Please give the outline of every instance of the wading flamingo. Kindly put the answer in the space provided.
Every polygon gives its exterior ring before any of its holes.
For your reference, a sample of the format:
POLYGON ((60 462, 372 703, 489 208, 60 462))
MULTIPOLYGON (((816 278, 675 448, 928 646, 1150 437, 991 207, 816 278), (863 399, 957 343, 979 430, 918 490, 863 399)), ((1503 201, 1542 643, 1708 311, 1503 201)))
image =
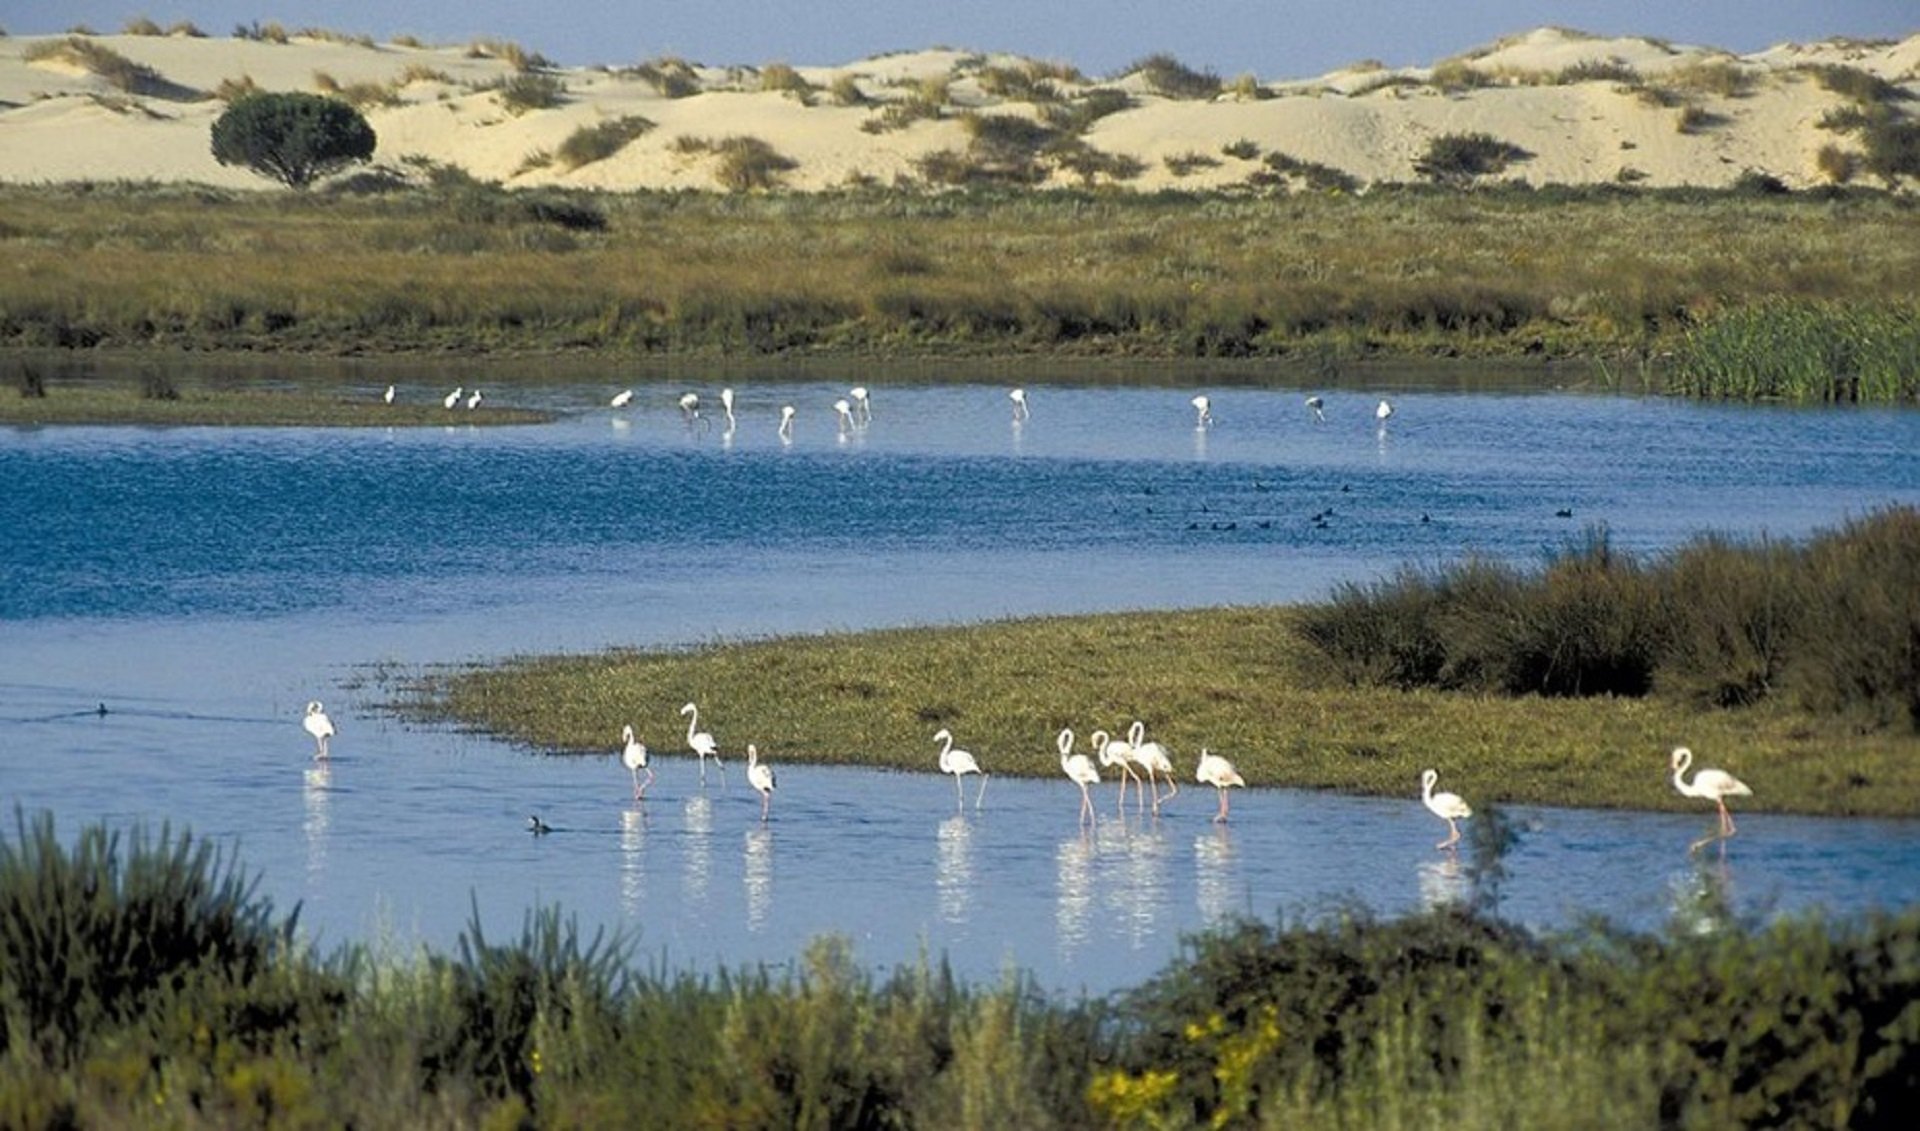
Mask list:
POLYGON ((1097 753, 1101 767, 1118 767, 1121 774, 1119 801, 1119 811, 1124 814, 1124 798, 1127 781, 1131 779, 1135 784, 1137 792, 1137 807, 1144 808, 1144 799, 1140 779, 1132 766, 1133 750, 1126 742, 1112 739, 1105 730, 1095 730, 1089 739, 1097 753))
POLYGON ((780 422, 777 430, 779 438, 783 441, 791 441, 792 435, 792 423, 796 410, 793 405, 782 405, 780 422))
POLYGON ((327 760, 330 756, 330 739, 336 733, 334 725, 324 711, 320 701, 310 701, 306 707, 302 727, 316 739, 316 746, 315 760, 327 760))
POLYGON ((732 387, 722 388, 720 396, 727 421, 726 430, 732 432, 736 427, 736 419, 733 411, 734 393, 732 387))
POLYGON ((1246 787, 1244 779, 1231 762, 1222 756, 1210 754, 1204 747, 1200 755, 1195 777, 1199 782, 1212 785, 1217 789, 1219 797, 1219 809, 1213 820, 1218 823, 1228 821, 1229 802, 1226 790, 1230 787, 1246 787))
POLYGON ((725 781, 724 772, 724 764, 718 752, 716 741, 710 733, 698 730, 698 707, 690 701, 681 708, 680 713, 689 716, 687 736, 688 746, 699 758, 701 782, 704 786, 706 780, 705 769, 706 760, 711 757, 719 768, 723 786, 725 781))
POLYGON ((860 422, 864 424, 871 422, 871 412, 869 392, 865 386, 855 386, 849 390, 849 395, 858 411, 860 416, 860 422))
POLYGON ((610 399, 609 406, 616 409, 627 407, 632 401, 634 397, 634 391, 629 388, 618 393, 610 399))
POLYGON ((964 807, 961 779, 965 774, 972 773, 981 776, 975 806, 977 810, 983 797, 986 776, 971 753, 963 749, 959 750, 953 749, 953 738, 949 730, 942 728, 933 737, 933 741, 944 743, 938 759, 939 771, 954 775, 957 802, 964 807))
POLYGON ((1013 417, 1015 421, 1025 420, 1031 416, 1024 388, 1014 388, 1007 394, 1013 405, 1013 417))
POLYGON ((464 387, 457 387, 443 399, 443 404, 445 408, 452 409, 459 403, 464 393, 464 387))
POLYGON ((1083 826, 1091 821, 1097 822, 1089 790, 1090 785, 1100 783, 1100 776, 1092 761, 1084 754, 1074 752, 1075 735, 1069 727, 1060 731, 1057 737, 1057 744, 1062 770, 1082 791, 1080 821, 1083 826))
POLYGON ((1210 427, 1213 423, 1213 419, 1210 409, 1210 398, 1204 394, 1194 396, 1189 402, 1196 411, 1196 428, 1203 428, 1210 427))
POLYGON ((390 384, 386 389, 383 395, 384 403, 390 405, 394 403, 397 391, 395 386, 390 384))
POLYGON ((1305 404, 1312 412, 1316 423, 1324 423, 1324 401, 1320 395, 1314 394, 1305 398, 1305 404))
POLYGON ((1435 846, 1444 849, 1453 848, 1462 837, 1455 821, 1472 817, 1471 807, 1457 794, 1450 792, 1435 793, 1434 788, 1439 775, 1435 769, 1426 769, 1422 775, 1422 800, 1429 810, 1446 821, 1450 831, 1449 837, 1435 846))
POLYGON ((1731 837, 1737 831, 1724 799, 1730 796, 1750 796, 1752 792, 1749 787, 1725 771, 1712 768, 1703 768, 1694 773, 1691 783, 1682 778, 1692 764, 1693 752, 1685 746, 1674 747, 1671 756, 1674 787, 1684 796, 1713 800, 1717 805, 1721 838, 1731 837))
POLYGON ((769 817, 771 797, 776 786, 774 771, 769 765, 759 762, 757 748, 754 744, 749 743, 747 749, 747 777, 750 784, 763 795, 762 823, 769 817))
POLYGON ((622 733, 623 741, 622 762, 628 768, 633 779, 634 791, 634 799, 639 800, 643 799, 645 790, 654 781, 654 774, 649 765, 649 752, 645 744, 638 740, 631 725, 625 725, 622 733), (642 769, 646 770, 647 777, 644 785, 640 780, 639 774, 642 769))
POLYGON ((1145 729, 1143 721, 1135 720, 1129 728, 1128 740, 1133 752, 1132 756, 1134 763, 1146 769, 1153 794, 1153 807, 1157 813, 1162 800, 1159 794, 1156 773, 1168 782, 1170 789, 1165 800, 1170 800, 1177 795, 1178 787, 1174 777, 1174 768, 1169 752, 1161 743, 1145 741, 1145 729))

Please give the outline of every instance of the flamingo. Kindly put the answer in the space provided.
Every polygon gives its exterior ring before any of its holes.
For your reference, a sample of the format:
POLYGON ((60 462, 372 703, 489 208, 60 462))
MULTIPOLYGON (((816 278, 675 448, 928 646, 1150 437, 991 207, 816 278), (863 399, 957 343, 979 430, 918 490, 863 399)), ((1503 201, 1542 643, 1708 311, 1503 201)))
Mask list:
POLYGON ((1153 805, 1157 813, 1161 801, 1155 776, 1156 772, 1165 778, 1171 787, 1166 799, 1171 800, 1178 792, 1177 783, 1174 779, 1174 769, 1169 752, 1161 743, 1144 741, 1145 730, 1143 721, 1135 720, 1129 729, 1128 740, 1133 752, 1133 761, 1147 770, 1149 782, 1153 790, 1153 805))
POLYGON ((645 788, 651 785, 654 779, 654 774, 649 765, 649 752, 645 744, 638 740, 631 725, 625 725, 622 734, 623 741, 622 762, 629 769, 633 779, 635 800, 643 800, 645 788), (645 785, 640 782, 639 771, 643 769, 647 771, 647 779, 645 785))
POLYGON ((478 407, 482 400, 482 392, 476 388, 469 396, 466 401, 466 409, 472 410, 478 407))
POLYGON ((632 401, 634 397, 634 392, 630 387, 614 395, 609 402, 609 406, 616 409, 627 407, 632 401))
POLYGON ((1084 754, 1073 752, 1075 737, 1071 728, 1063 728, 1056 737, 1062 770, 1082 791, 1083 802, 1080 813, 1081 825, 1097 820, 1089 792, 1090 785, 1100 783, 1100 776, 1092 761, 1084 754))
POLYGON ((396 387, 390 384, 386 389, 383 395, 383 399, 384 403, 390 405, 394 403, 396 396, 396 387))
POLYGON ((1192 397, 1190 403, 1196 411, 1196 428, 1204 428, 1209 427, 1214 423, 1210 408, 1210 398, 1203 394, 1192 397))
POLYGON ((689 391, 680 397, 678 403, 684 417, 689 421, 699 416, 699 398, 697 393, 689 391))
POLYGON ((445 408, 452 409, 459 403, 465 391, 463 387, 457 387, 443 399, 443 404, 445 408))
POLYGON ((706 780, 705 765, 707 758, 711 757, 719 768, 723 785, 725 780, 724 775, 724 764, 718 752, 716 741, 710 733, 697 730, 698 710, 694 703, 689 702, 681 708, 680 713, 689 716, 687 739, 689 748, 698 755, 700 762, 701 781, 704 786, 706 780))
POLYGON ((1692 763, 1693 753, 1688 747, 1680 746, 1673 749, 1671 759, 1674 787, 1684 796, 1711 799, 1717 804, 1721 838, 1731 837, 1737 831, 1724 799, 1729 796, 1751 796, 1750 788, 1727 772, 1712 768, 1703 768, 1694 773, 1691 783, 1682 779, 1692 763))
POLYGON ((1231 762, 1223 757, 1211 754, 1203 746, 1196 771, 1196 779, 1201 783, 1215 785, 1219 795, 1219 807, 1214 822, 1226 822, 1228 818, 1229 803, 1227 791, 1229 787, 1246 787, 1244 779, 1231 762))
POLYGON ((1316 423, 1324 423, 1324 401, 1320 395, 1314 394, 1305 398, 1305 404, 1313 413, 1316 423))
POLYGON ((722 404, 727 420, 727 431, 733 431, 737 425, 733 410, 734 398, 734 392, 731 387, 722 388, 720 396, 722 404))
POLYGON ((857 426, 849 402, 845 399, 837 399, 833 405, 838 417, 839 434, 844 437, 850 429, 857 426))
POLYGON ((796 410, 792 404, 782 405, 780 422, 778 429, 778 435, 784 441, 790 442, 792 437, 792 423, 796 410))
POLYGON ((317 744, 315 760, 327 760, 330 756, 330 738, 336 733, 334 725, 324 711, 321 702, 316 700, 307 704, 303 721, 303 728, 315 738, 317 744))
POLYGON ((1008 395, 1013 404, 1013 416, 1016 421, 1023 420, 1031 417, 1024 388, 1013 388, 1008 395))
MULTIPOLYGON (((1089 739, 1097 752, 1100 765, 1104 767, 1117 766, 1121 773, 1119 805, 1120 812, 1124 813, 1124 797, 1127 780, 1131 778, 1137 787, 1141 784, 1139 777, 1132 767, 1133 749, 1125 742, 1111 739, 1105 730, 1096 730, 1089 739)), ((1144 798, 1137 803, 1144 808, 1144 798)))
POLYGON ((1437 770, 1429 768, 1422 773, 1422 798, 1426 807, 1437 816, 1447 821, 1450 832, 1449 837, 1435 846, 1441 849, 1452 849, 1462 837, 1455 821, 1472 817, 1471 807, 1457 794, 1450 792, 1434 793, 1434 787, 1438 778, 1437 770))
POLYGON ((871 417, 870 399, 868 389, 864 386, 855 386, 849 390, 849 395, 859 411, 862 423, 870 423, 871 417))
POLYGON ((767 764, 759 762, 757 748, 754 744, 749 743, 747 749, 747 777, 750 784, 762 794, 763 802, 762 823, 768 819, 771 797, 775 787, 775 777, 773 769, 767 764))
POLYGON ((1381 399, 1376 407, 1375 414, 1380 425, 1384 427, 1386 422, 1394 413, 1394 407, 1385 399, 1381 399))
POLYGON ((953 738, 949 730, 943 728, 932 737, 934 741, 944 743, 938 761, 939 771, 954 775, 957 801, 963 808, 964 804, 961 777, 967 773, 979 774, 980 780, 975 806, 977 810, 983 797, 986 775, 973 755, 964 749, 958 750, 953 749, 953 738))

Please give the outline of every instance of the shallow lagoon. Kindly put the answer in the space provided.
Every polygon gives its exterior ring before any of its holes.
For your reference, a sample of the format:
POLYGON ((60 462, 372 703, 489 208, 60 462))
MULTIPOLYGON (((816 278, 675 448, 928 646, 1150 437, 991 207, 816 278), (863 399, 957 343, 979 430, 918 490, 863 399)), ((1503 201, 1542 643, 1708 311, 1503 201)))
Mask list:
MULTIPOLYGON (((586 925, 628 929, 641 956, 695 966, 792 959, 812 936, 838 931, 880 965, 946 953, 962 973, 987 979, 1016 964, 1060 988, 1114 989, 1164 965, 1181 934, 1230 913, 1312 912, 1353 902, 1389 913, 1467 894, 1410 782, 1406 801, 1255 790, 1236 797, 1230 828, 1211 825, 1212 796, 1191 784, 1159 820, 1115 817, 1107 786, 1098 830, 1082 833, 1069 783, 990 779, 982 810, 958 815, 946 778, 785 765, 771 823, 738 775, 702 790, 692 763, 664 754, 647 804, 633 807, 610 719, 607 758, 553 759, 442 728, 411 729, 379 713, 375 670, 547 651, 1058 612, 1313 599, 1338 582, 1475 550, 1524 561, 1600 522, 1619 546, 1658 550, 1704 529, 1797 536, 1889 502, 1920 502, 1920 413, 1722 407, 1631 397, 1398 390, 1387 429, 1375 426, 1371 391, 1331 391, 1319 425, 1293 389, 1211 389, 1215 427, 1195 429, 1190 388, 1029 386, 1033 417, 1015 426, 1004 385, 873 382, 872 424, 843 434, 830 405, 846 388, 818 382, 741 386, 730 435, 712 385, 644 384, 625 413, 601 408, 611 387, 559 384, 494 397, 566 412, 550 426, 336 431, 73 428, 0 431, 0 793, 28 810, 52 809, 67 833, 88 819, 171 821, 230 846, 321 942, 377 938, 448 945, 476 908, 491 933, 514 930, 526 907, 556 902, 586 925), (331 767, 314 768, 298 712, 318 696, 342 728, 331 767), (686 387, 702 392, 703 417, 689 422, 675 405, 686 387), (775 433, 782 403, 799 408, 791 444, 775 433), (558 830, 541 839, 522 831, 535 810, 558 830)), ((1751 814, 1725 855, 1686 855, 1708 817, 1516 809, 1526 831, 1500 893, 1507 914, 1546 926, 1600 913, 1637 925, 1822 906, 1839 913, 1909 901, 1920 866, 1920 821, 1843 822, 1751 814)), ((706 703, 702 720, 730 750, 779 737, 729 735, 724 704, 706 703)), ((658 752, 681 745, 677 717, 632 720, 658 752)), ((402 385, 402 396, 437 399, 444 389, 402 385)), ((1664 788, 1664 764, 1653 751, 1649 788, 1664 788)))

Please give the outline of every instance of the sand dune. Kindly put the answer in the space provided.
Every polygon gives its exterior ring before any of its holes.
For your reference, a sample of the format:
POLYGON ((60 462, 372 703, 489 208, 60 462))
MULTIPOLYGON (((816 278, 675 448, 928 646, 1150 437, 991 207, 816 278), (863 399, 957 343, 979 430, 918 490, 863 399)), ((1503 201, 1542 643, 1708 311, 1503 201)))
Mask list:
MULTIPOLYGON (((226 38, 111 35, 85 41, 149 70, 132 94, 64 47, 66 36, 0 38, 0 182, 31 183, 85 180, 187 181, 268 190, 274 187, 246 170, 219 166, 209 151, 209 127, 226 106, 213 92, 246 81, 265 91, 380 87, 388 102, 362 105, 380 140, 376 161, 399 171, 417 157, 511 185, 716 190, 718 158, 686 140, 756 137, 793 163, 779 183, 796 191, 834 188, 856 181, 925 183, 923 160, 941 151, 969 155, 968 115, 1043 117, 1044 104, 1011 96, 1006 76, 1043 79, 1060 107, 1099 90, 1125 92, 1127 105, 1086 125, 1079 139, 1101 155, 1132 159, 1128 171, 1095 173, 1095 181, 1144 190, 1271 184, 1273 154, 1328 167, 1366 184, 1418 180, 1415 163, 1433 136, 1485 132, 1528 153, 1499 175, 1538 184, 1628 181, 1650 186, 1723 186, 1751 169, 1800 188, 1828 182, 1816 159, 1823 148, 1858 149, 1858 139, 1820 126, 1823 115, 1851 104, 1816 80, 1809 67, 1834 64, 1863 70, 1920 97, 1920 33, 1896 42, 1829 41, 1778 46, 1749 55, 1640 38, 1603 38, 1543 27, 1427 67, 1393 69, 1362 63, 1315 78, 1229 83, 1225 92, 1203 99, 1165 97, 1143 73, 1093 80, 1046 61, 935 50, 790 69, 814 88, 805 96, 765 88, 771 67, 688 66, 685 89, 670 91, 638 67, 553 70, 566 92, 556 107, 512 113, 494 87, 518 73, 510 62, 461 47, 436 48, 296 38, 285 44, 226 38), (570 169, 550 157, 575 130, 636 114, 656 126, 610 157, 570 169), (931 99, 937 114, 878 129, 883 114, 917 96, 931 99)), ((1045 185, 1082 184, 1081 176, 1048 161, 1045 185)))

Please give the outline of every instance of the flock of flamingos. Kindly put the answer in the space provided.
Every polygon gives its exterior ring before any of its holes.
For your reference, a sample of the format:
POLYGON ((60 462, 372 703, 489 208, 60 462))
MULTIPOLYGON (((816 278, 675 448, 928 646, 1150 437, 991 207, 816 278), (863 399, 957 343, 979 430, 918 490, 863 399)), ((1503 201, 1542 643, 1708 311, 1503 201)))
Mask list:
MULTIPOLYGON (((1171 754, 1162 744, 1146 739, 1144 723, 1135 719, 1123 741, 1097 729, 1089 737, 1094 756, 1076 750, 1075 731, 1063 727, 1056 739, 1062 773, 1079 788, 1083 799, 1078 816, 1082 826, 1097 821, 1090 788, 1102 781, 1100 766, 1119 775, 1119 809, 1123 814, 1128 781, 1135 786, 1137 807, 1144 810, 1150 788, 1153 813, 1179 793, 1171 754)), ((1723 770, 1703 767, 1686 780, 1694 756, 1688 747, 1674 747, 1670 757, 1674 788, 1684 796, 1714 801, 1718 812, 1718 832, 1692 844, 1692 849, 1733 836, 1736 830, 1725 798, 1752 795, 1749 787, 1723 770)), ((1439 771, 1429 768, 1420 775, 1424 807, 1447 823, 1449 834, 1435 848, 1454 850, 1462 838, 1457 821, 1473 816, 1471 806, 1455 792, 1435 791, 1439 771)), ((970 773, 980 778, 973 806, 980 807, 987 775, 972 752, 955 748, 953 734, 943 727, 931 737, 939 745, 938 770, 954 776, 957 805, 965 806, 963 778, 970 773)), ((1219 803, 1214 822, 1229 820, 1229 789, 1248 784, 1230 760, 1201 748, 1194 779, 1216 788, 1219 803)), ((622 728, 621 761, 631 775, 634 799, 641 802, 655 779, 649 750, 629 724, 622 728)), ((699 707, 688 701, 678 712, 687 719, 687 747, 698 759, 702 786, 706 781, 706 762, 711 758, 724 781, 724 764, 714 735, 699 728, 699 707)), ((747 780, 762 797, 761 822, 768 821, 777 778, 771 765, 761 760, 755 743, 746 745, 747 780)), ((307 703, 303 727, 316 741, 315 760, 330 758, 330 741, 337 731, 318 700, 307 703)), ((536 814, 529 817, 529 830, 538 835, 551 830, 536 814)))
MULTIPOLYGON (((1094 757, 1075 751, 1075 732, 1063 728, 1056 739, 1062 772, 1082 790, 1081 824, 1096 821, 1090 787, 1101 782, 1100 766, 1119 774, 1119 803, 1123 812, 1128 781, 1135 785, 1137 807, 1144 809, 1149 788, 1154 812, 1179 792, 1173 762, 1164 745, 1146 739, 1144 723, 1135 720, 1123 741, 1100 729, 1090 735, 1094 757)), ((1735 826, 1725 800, 1730 796, 1751 796, 1749 787, 1723 770, 1703 767, 1687 781, 1694 754, 1682 745, 1670 753, 1674 788, 1684 796, 1714 801, 1718 812, 1718 833, 1694 843, 1693 848, 1734 835, 1735 826)), ((1422 800, 1426 808, 1447 823, 1449 834, 1435 847, 1452 851, 1462 838, 1457 821, 1471 817, 1472 807, 1455 792, 1435 792, 1439 772, 1430 768, 1422 772, 1422 800)), ((1231 761, 1202 748, 1195 771, 1196 781, 1216 787, 1219 805, 1213 821, 1229 820, 1228 788, 1247 785, 1231 761)), ((932 739, 941 745, 937 768, 954 776, 958 801, 964 806, 962 777, 973 773, 981 778, 974 807, 978 808, 987 776, 972 753, 953 747, 953 735, 943 728, 932 739)), ((648 750, 628 724, 622 731, 622 761, 632 776, 635 800, 641 800, 654 779, 648 750)), ((872 419, 870 391, 857 385, 833 404, 841 436, 862 427, 872 419)), ((679 712, 688 717, 687 746, 698 758, 703 785, 709 757, 725 773, 714 736, 698 729, 698 707, 690 701, 679 712)), ((756 744, 747 744, 747 781, 762 795, 762 822, 768 819, 776 781, 772 766, 760 760, 756 744)), ((304 727, 317 741, 316 759, 326 759, 334 727, 318 701, 308 703, 304 727)), ((462 387, 443 397, 443 407, 475 409, 483 400, 481 392, 462 387)), ((1212 427, 1211 399, 1203 393, 1191 398, 1196 428, 1212 427)), ((677 400, 688 424, 702 420, 699 394, 687 391, 677 400)), ((1016 387, 1007 392, 1016 422, 1031 417, 1025 389, 1016 387)), ((719 395, 729 433, 735 428, 734 390, 725 387, 719 395)), ((783 404, 777 433, 784 440, 791 440, 795 406, 783 404)), ((609 408, 624 409, 634 401, 634 391, 626 388, 609 399, 609 408)), ((1382 429, 1395 410, 1389 401, 1381 398, 1373 414, 1382 429)), ((1321 396, 1309 395, 1304 402, 1317 421, 1325 421, 1321 396)), ((551 831, 537 815, 529 818, 529 830, 537 834, 551 831)), ((396 389, 390 384, 382 397, 389 405, 395 401, 396 389)))

